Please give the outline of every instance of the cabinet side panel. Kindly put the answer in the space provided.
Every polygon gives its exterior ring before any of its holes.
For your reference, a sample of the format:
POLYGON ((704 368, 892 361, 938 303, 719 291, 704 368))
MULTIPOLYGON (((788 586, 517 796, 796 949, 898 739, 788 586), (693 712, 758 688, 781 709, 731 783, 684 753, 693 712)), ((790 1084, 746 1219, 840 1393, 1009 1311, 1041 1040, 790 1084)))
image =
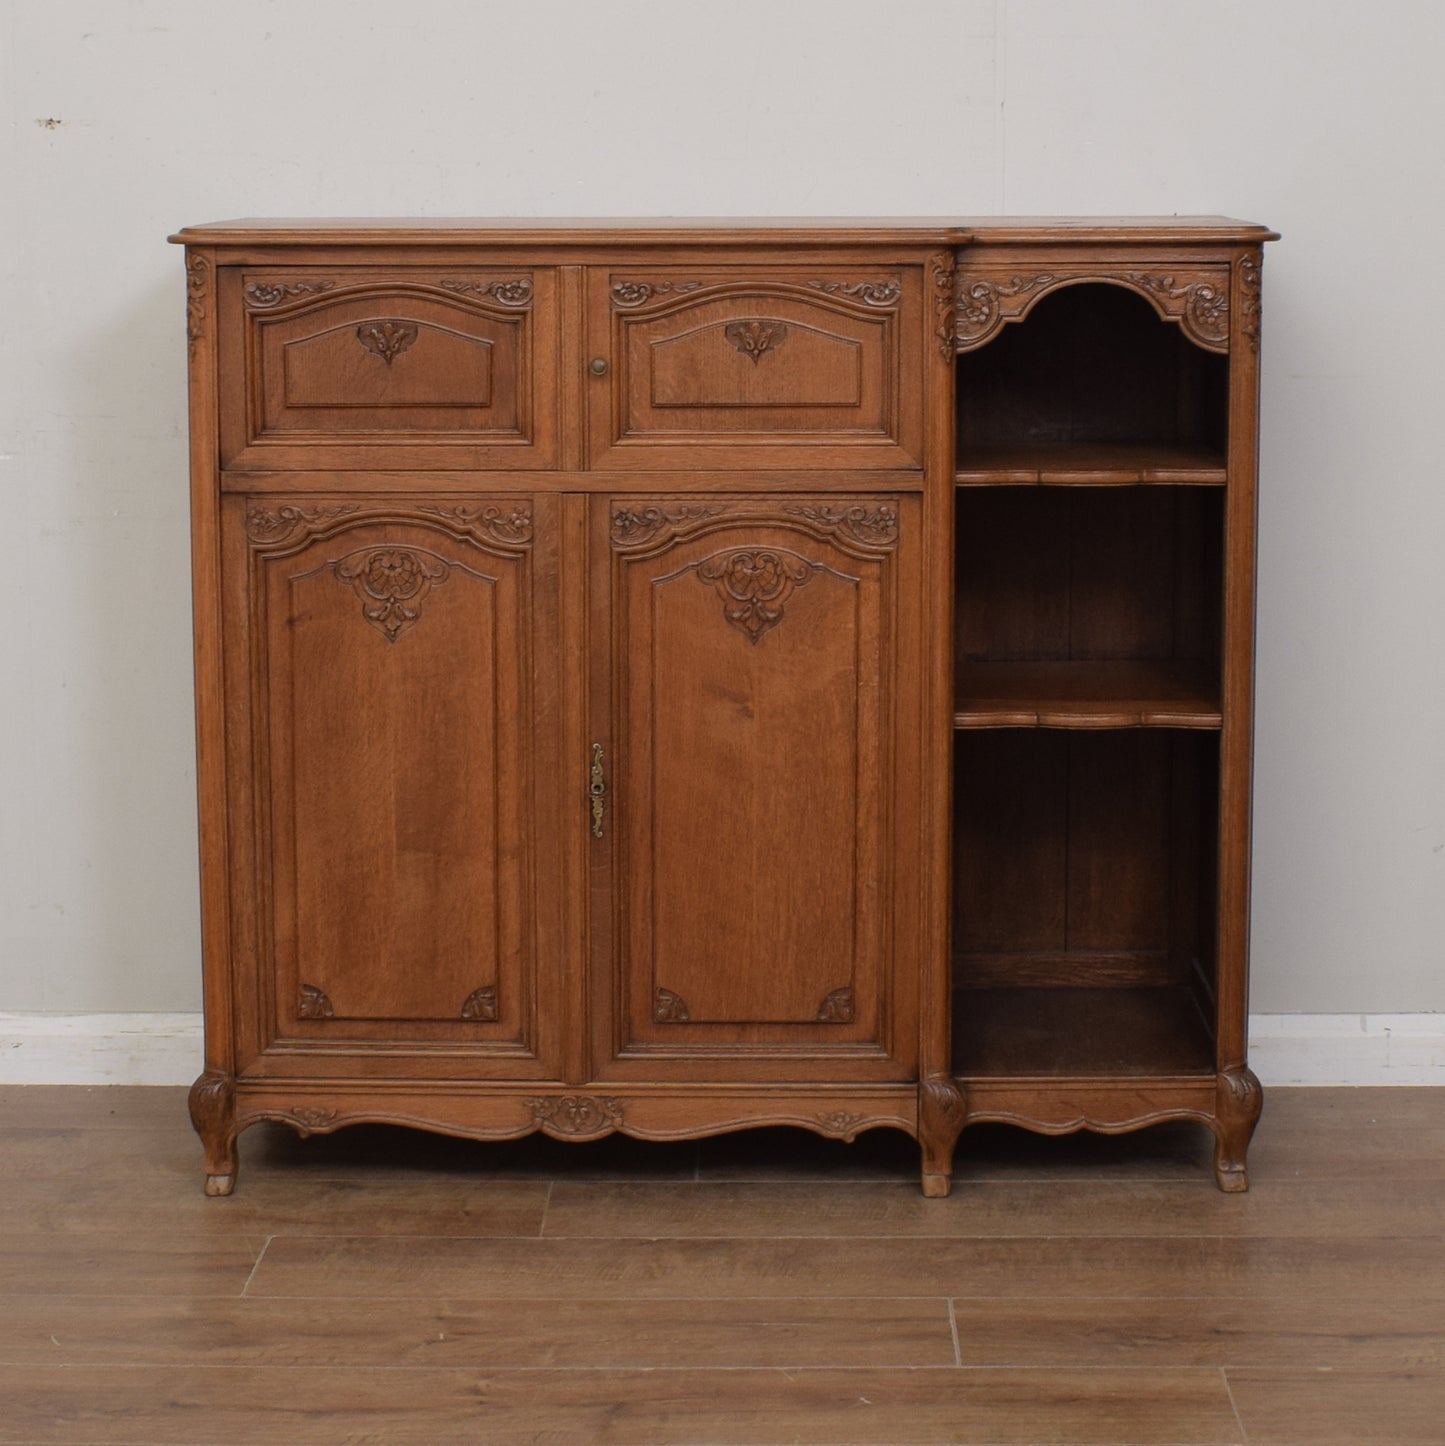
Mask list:
POLYGON ((225 679, 223 669, 221 545, 219 474, 219 420, 217 390, 217 316, 214 253, 206 248, 187 248, 186 259, 189 368, 189 433, 194 649, 202 942, 207 1070, 229 1077, 235 1068, 230 931, 230 872, 226 772, 225 679))
POLYGON ((1243 1068, 1247 1046, 1250 822, 1251 808, 1259 380, 1261 248, 1242 249, 1234 259, 1231 283, 1230 410, 1224 569, 1223 726, 1221 739, 1218 931, 1218 1066, 1224 1074, 1243 1068))

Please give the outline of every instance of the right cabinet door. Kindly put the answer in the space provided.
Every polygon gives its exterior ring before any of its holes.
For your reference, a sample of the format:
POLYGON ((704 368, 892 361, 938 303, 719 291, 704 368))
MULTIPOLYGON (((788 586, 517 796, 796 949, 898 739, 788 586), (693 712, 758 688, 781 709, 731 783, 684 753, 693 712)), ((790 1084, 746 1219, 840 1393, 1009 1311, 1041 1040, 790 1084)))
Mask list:
POLYGON ((592 693, 594 781, 604 791, 592 822, 594 995, 598 1070, 607 1078, 792 1080, 908 1078, 915 1068, 923 651, 920 600, 920 501, 916 496, 611 498, 592 504, 593 626, 604 626, 592 693))

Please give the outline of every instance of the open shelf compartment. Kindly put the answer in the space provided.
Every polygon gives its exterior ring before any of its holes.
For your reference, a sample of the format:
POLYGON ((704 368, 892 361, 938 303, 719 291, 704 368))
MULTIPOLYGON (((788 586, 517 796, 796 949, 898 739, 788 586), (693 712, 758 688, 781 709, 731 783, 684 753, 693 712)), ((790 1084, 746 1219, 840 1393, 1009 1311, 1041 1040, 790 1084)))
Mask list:
POLYGON ((1002 487, 957 492, 955 663, 955 723, 957 727, 1148 727, 1219 728, 1224 516, 1222 491, 1195 488, 1065 489, 1002 487))
POLYGON ((992 341, 957 358, 957 478, 962 485, 1017 484, 1053 485, 1222 484, 1226 481, 1228 357, 1197 347, 1176 324, 1163 320, 1145 298, 1116 284, 1094 282, 1068 286, 1042 297, 1023 320, 1004 326, 992 341))
POLYGON ((1214 1069, 1218 815, 1218 737, 1211 733, 1161 729, 1101 732, 986 730, 958 734, 955 742, 954 1071, 961 1078, 1094 1078, 1205 1074, 1214 1069))

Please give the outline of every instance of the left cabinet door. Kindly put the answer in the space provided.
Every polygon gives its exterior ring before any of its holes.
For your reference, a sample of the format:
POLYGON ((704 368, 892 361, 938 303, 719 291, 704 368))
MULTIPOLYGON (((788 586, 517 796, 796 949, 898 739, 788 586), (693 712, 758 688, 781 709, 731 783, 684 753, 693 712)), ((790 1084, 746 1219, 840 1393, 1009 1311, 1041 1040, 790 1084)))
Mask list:
POLYGON ((557 1009, 542 1005, 567 989, 560 967, 561 912, 556 792, 560 770, 557 503, 550 499, 423 497, 355 500, 333 497, 228 497, 225 517, 226 655, 233 861, 233 947, 240 962, 235 1002, 243 1053, 260 1073, 359 1073, 393 1072, 408 1076, 546 1078, 558 1076, 557 1009))

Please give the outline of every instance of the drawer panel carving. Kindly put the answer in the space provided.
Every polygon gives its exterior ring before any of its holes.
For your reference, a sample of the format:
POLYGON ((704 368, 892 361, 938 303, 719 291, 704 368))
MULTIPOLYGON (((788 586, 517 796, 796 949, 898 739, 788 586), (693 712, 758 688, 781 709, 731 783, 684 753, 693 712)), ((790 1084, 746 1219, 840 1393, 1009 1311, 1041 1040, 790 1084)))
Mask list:
POLYGON ((914 469, 921 459, 921 287, 917 267, 829 274, 781 265, 775 268, 650 269, 646 276, 596 268, 589 281, 590 346, 595 360, 588 393, 589 434, 593 465, 639 468, 828 466, 914 469))
POLYGON ((538 358, 556 345, 551 273, 464 274, 346 269, 301 273, 228 269, 222 286, 222 367, 238 384, 227 388, 220 435, 225 464, 256 468, 442 466, 529 468, 553 464, 555 435, 555 368, 547 368, 548 383, 538 383, 538 358))

